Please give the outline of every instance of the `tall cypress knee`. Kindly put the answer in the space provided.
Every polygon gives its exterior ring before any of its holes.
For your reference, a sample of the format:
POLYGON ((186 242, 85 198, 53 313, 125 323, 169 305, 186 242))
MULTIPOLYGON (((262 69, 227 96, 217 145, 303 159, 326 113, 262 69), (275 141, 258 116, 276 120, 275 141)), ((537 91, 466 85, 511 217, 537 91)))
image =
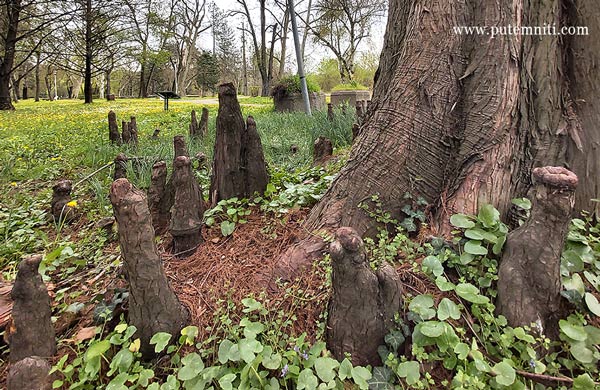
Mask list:
POLYGON ((189 127, 189 134, 190 138, 194 138, 194 137, 198 136, 198 123, 195 110, 191 110, 191 121, 189 127))
POLYGON ((122 139, 123 143, 127 143, 127 144, 131 142, 131 133, 129 127, 129 122, 123 121, 122 122, 122 139))
POLYGON ((178 156, 174 162, 173 183, 175 190, 174 205, 172 209, 170 232, 173 237, 173 252, 180 257, 186 257, 194 253, 195 249, 202 243, 203 239, 201 233, 203 211, 204 213, 200 188, 192 172, 190 159, 185 156, 178 156))
POLYGON ((203 107, 202 110, 201 118, 198 129, 198 136, 202 137, 206 136, 208 132, 208 128, 209 110, 205 107, 203 107))
POLYGON ((210 199, 214 204, 220 200, 235 197, 250 197, 255 191, 262 192, 267 188, 266 167, 261 143, 254 120, 250 117, 247 126, 244 122, 235 88, 231 83, 219 86, 219 110, 216 122, 216 135, 210 193, 210 199))
POLYGON ((136 117, 132 116, 130 118, 129 127, 130 139, 130 143, 137 147, 138 143, 138 131, 136 117))
POLYGON ((327 345, 337 359, 343 359, 346 353, 351 353, 353 365, 380 365, 381 361, 377 351, 379 346, 384 344, 384 338, 393 326, 394 314, 400 310, 402 301, 401 281, 395 270, 385 263, 375 272, 371 269, 362 240, 355 230, 345 227, 336 230, 336 240, 329 246, 332 260, 332 295, 330 300, 327 333, 327 345))
POLYGON ((110 198, 119 229, 119 240, 124 263, 124 268, 128 279, 130 296, 129 307, 129 322, 137 328, 137 336, 142 340, 141 351, 145 359, 154 357, 154 349, 149 343, 152 336, 158 332, 166 332, 176 336, 189 320, 189 314, 187 310, 178 300, 168 283, 155 242, 155 237, 146 197, 144 192, 133 188, 132 184, 126 179, 120 179, 113 182, 110 192, 110 198))
POLYGON ((509 233, 499 269, 498 294, 497 308, 500 314, 504 315, 512 326, 522 326, 536 323, 538 329, 550 337, 558 337, 558 321, 563 313, 561 309, 561 290, 560 261, 574 206, 574 192, 578 183, 578 177, 566 168, 558 167, 545 167, 532 170, 535 184, 533 204, 530 218, 520 227, 509 233))
POLYGON ((41 255, 34 255, 24 259, 19 263, 18 270, 11 296, 14 303, 12 311, 12 325, 7 333, 7 337, 10 348, 10 361, 14 363, 22 359, 34 356, 46 358, 53 356, 56 352, 55 332, 51 320, 51 303, 46 287, 38 270, 42 257, 41 255))
POLYGON ((109 137, 111 143, 121 144, 121 136, 119 132, 118 125, 115 112, 111 110, 108 114, 109 137))

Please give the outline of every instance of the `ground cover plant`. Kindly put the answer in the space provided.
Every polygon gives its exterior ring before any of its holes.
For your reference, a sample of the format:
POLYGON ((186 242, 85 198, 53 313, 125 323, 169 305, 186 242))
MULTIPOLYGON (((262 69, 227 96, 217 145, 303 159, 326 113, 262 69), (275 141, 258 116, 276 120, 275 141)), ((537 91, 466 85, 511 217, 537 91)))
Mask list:
MULTIPOLYGON (((54 326, 57 330, 59 349, 52 371, 54 388, 95 389, 305 388, 510 388, 551 387, 585 389, 597 387, 600 333, 598 317, 600 230, 591 218, 573 219, 562 259, 563 294, 572 304, 570 317, 560 321, 560 341, 552 342, 529 327, 511 327, 495 311, 498 262, 509 230, 492 206, 484 206, 477 215, 455 215, 449 220, 455 229, 452 240, 427 235, 426 201, 407 192, 404 197, 412 201, 401 222, 394 219, 375 194, 360 207, 384 227, 375 239, 365 239, 371 267, 376 270, 386 262, 396 269, 405 287, 405 315, 397 314, 395 325, 380 348, 381 366, 353 366, 348 358, 338 361, 326 350, 324 337, 331 286, 331 267, 328 255, 313 264, 311 271, 273 291, 256 287, 258 281, 275 267, 277 255, 294 242, 309 234, 302 226, 308 208, 321 198, 344 163, 352 118, 339 112, 333 123, 322 112, 309 119, 301 114, 273 114, 270 105, 241 107, 256 118, 269 165, 270 181, 265 194, 249 199, 227 199, 205 212, 205 243, 194 256, 179 261, 167 255, 168 237, 158 239, 173 290, 191 312, 191 323, 178 334, 157 333, 151 340, 156 352, 163 356, 148 363, 142 360, 134 327, 126 322, 128 294, 114 231, 98 228, 97 221, 112 213, 107 197, 111 171, 107 168, 80 182, 70 205, 83 215, 73 224, 48 222, 49 184, 62 177, 85 178, 109 162, 119 150, 148 159, 132 179, 140 188, 148 187, 151 165, 157 158, 172 158, 171 136, 186 128, 193 103, 182 102, 166 113, 156 101, 133 100, 87 106, 64 102, 19 107, 28 115, 4 114, 2 152, 12 164, 4 168, 2 179, 2 276, 6 283, 13 280, 20 257, 30 253, 46 253, 39 269, 52 296, 54 326), (107 143, 106 109, 136 116, 141 135, 138 149, 107 143), (310 144, 320 134, 333 138, 339 156, 324 167, 310 166, 310 144), (150 138, 156 127, 162 128, 159 140, 150 138), (61 104, 62 115, 53 114, 56 104, 61 104), (46 124, 38 134, 30 126, 46 124), (290 150, 292 143, 300 148, 295 153, 290 150)), ((200 142, 189 142, 190 153, 210 153, 215 119, 210 120, 209 135, 200 142)), ((514 199, 524 221, 532 204, 526 199, 514 199)), ((206 188, 209 172, 201 168, 196 177, 206 188)), ((2 347, 4 376, 7 368, 7 346, 2 347)))

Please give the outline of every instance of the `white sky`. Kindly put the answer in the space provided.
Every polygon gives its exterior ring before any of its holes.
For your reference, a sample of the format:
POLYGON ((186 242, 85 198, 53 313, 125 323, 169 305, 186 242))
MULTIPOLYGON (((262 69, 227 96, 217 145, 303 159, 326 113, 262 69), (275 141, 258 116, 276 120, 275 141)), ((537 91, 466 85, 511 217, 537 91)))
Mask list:
MULTIPOLYGON (((308 71, 314 71, 323 58, 334 58, 333 54, 321 45, 314 44, 309 37, 306 50, 307 56, 305 65, 308 71)), ((373 25, 372 34, 371 39, 363 41, 359 50, 364 51, 372 50, 379 54, 383 45, 383 37, 385 30, 385 26, 386 20, 382 20, 373 25)), ((225 10, 239 9, 239 5, 236 0, 213 0, 218 7, 225 10)), ((295 67, 295 56, 292 36, 289 33, 288 42, 288 64, 295 67)), ((212 43, 211 39, 201 39, 201 47, 208 49, 212 48, 212 43)), ((231 28, 237 28, 241 23, 241 19, 236 19, 232 18, 228 21, 231 28)), ((250 0, 250 4, 257 3, 254 8, 258 8, 258 0, 250 0)), ((304 8, 301 4, 295 8, 297 12, 304 8)), ((301 28, 301 22, 298 20, 299 28, 301 28)), ((296 0, 297 5, 302 0, 296 0)), ((356 59, 359 59, 360 53, 356 59)), ((240 47, 241 45, 241 37, 240 39, 240 47)), ((303 34, 301 29, 300 34, 303 34)))

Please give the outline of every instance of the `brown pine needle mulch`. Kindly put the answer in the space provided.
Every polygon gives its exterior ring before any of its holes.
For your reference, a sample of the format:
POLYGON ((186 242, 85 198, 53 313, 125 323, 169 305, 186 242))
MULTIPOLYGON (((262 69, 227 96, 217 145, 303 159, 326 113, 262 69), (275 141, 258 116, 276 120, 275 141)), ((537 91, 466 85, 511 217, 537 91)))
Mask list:
POLYGON ((241 300, 251 296, 264 303, 267 308, 283 313, 284 318, 292 319, 291 328, 283 331, 296 335, 306 332, 309 339, 313 340, 317 332, 319 319, 325 311, 329 296, 329 289, 326 285, 326 267, 322 264, 315 264, 312 269, 306 271, 296 280, 277 289, 269 289, 264 280, 264 275, 268 274, 286 248, 308 235, 301 225, 308 211, 304 209, 292 211, 280 217, 274 216, 266 216, 254 209, 246 224, 237 224, 234 233, 228 237, 223 237, 218 226, 203 232, 205 241, 192 256, 182 259, 171 257, 164 257, 165 270, 172 288, 180 300, 190 310, 191 324, 199 328, 199 340, 207 339, 218 325, 214 315, 227 306, 225 302, 230 301, 236 304, 239 317, 243 316, 241 300))

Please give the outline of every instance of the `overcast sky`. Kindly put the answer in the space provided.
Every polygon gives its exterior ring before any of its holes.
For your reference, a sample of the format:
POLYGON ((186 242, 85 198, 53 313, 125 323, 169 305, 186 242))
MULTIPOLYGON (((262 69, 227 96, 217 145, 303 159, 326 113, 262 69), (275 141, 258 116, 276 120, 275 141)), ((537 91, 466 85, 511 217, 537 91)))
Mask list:
MULTIPOLYGON (((306 51, 307 55, 306 62, 307 71, 314 71, 323 58, 334 58, 333 54, 320 45, 314 43, 309 39, 306 51)), ((363 41, 359 50, 362 51, 375 51, 378 55, 383 45, 383 37, 385 30, 385 20, 381 20, 373 26, 371 39, 363 41)), ((239 5, 236 0, 213 0, 220 8, 226 10, 239 9, 239 5)), ((295 54, 293 51, 293 39, 290 33, 288 40, 289 53, 287 57, 290 65, 295 66, 295 54)), ((201 47, 208 49, 212 48, 212 39, 201 39, 201 47)), ((241 24, 241 19, 237 18, 233 18, 228 21, 230 26, 235 28, 241 24)), ((254 0, 250 0, 250 3, 257 3, 254 8, 258 8, 258 1, 254 0)), ((296 11, 301 11, 302 5, 297 7, 296 11)), ((296 0, 296 4, 300 4, 300 0, 296 0)), ((210 33, 208 33, 206 38, 210 38, 210 33)), ((356 59, 357 61, 360 54, 356 59)))

